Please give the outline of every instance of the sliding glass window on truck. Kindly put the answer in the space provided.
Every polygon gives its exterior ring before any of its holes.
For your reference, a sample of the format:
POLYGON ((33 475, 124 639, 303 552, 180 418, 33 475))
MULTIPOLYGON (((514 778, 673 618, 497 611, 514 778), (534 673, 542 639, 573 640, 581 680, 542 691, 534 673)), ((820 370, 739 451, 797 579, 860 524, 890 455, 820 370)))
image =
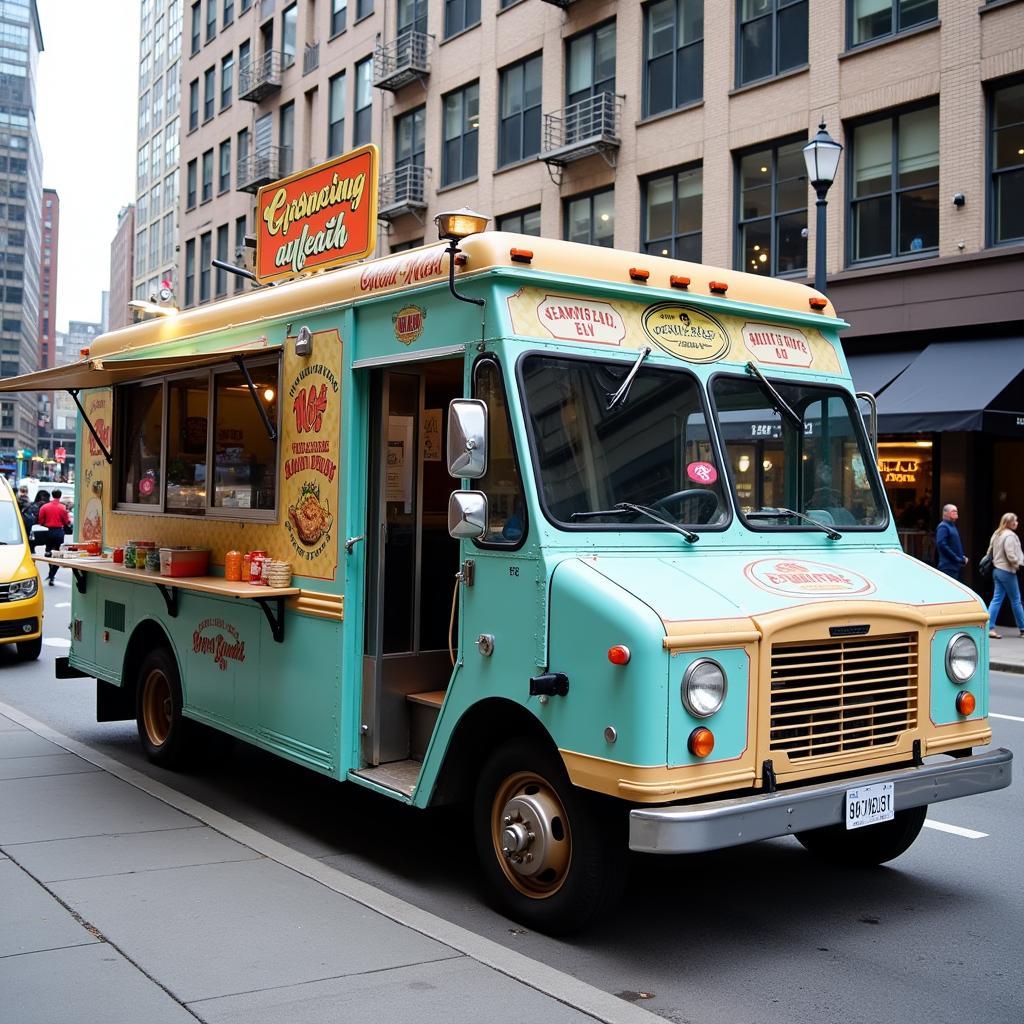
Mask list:
POLYGON ((246 362, 255 389, 255 399, 242 372, 232 365, 159 380, 118 386, 114 392, 115 437, 114 462, 114 502, 118 510, 210 515, 270 521, 276 517, 278 486, 278 439, 270 436, 256 402, 261 405, 277 435, 280 429, 279 400, 279 359, 246 362))

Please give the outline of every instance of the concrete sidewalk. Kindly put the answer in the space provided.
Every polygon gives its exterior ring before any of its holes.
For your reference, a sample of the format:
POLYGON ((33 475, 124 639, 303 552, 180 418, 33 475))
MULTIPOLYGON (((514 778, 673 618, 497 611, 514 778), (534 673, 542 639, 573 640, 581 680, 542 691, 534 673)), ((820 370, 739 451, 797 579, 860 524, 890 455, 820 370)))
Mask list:
POLYGON ((620 1024, 649 1024, 662 1018, 402 901, 289 848, 0 704, 0 1018, 19 1024, 180 1024, 186 1022, 305 1024, 387 1021, 392 1024, 564 1024, 598 1021, 620 1024))
POLYGON ((1017 673, 1024 673, 1024 638, 1019 636, 1019 632, 1016 628, 998 627, 997 630, 1002 638, 998 640, 990 639, 990 670, 1017 673))

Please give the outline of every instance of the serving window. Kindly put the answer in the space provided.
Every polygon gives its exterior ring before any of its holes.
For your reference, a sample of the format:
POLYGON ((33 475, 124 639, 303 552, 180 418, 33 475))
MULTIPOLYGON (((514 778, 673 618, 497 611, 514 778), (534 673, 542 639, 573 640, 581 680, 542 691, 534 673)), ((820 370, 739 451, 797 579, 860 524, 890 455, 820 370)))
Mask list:
POLYGON ((193 372, 157 381, 118 386, 115 390, 115 415, 118 443, 114 456, 115 506, 119 509, 274 520, 277 508, 278 440, 270 437, 257 402, 279 435, 279 359, 264 359, 245 364, 254 387, 255 399, 243 372, 234 365, 193 372))

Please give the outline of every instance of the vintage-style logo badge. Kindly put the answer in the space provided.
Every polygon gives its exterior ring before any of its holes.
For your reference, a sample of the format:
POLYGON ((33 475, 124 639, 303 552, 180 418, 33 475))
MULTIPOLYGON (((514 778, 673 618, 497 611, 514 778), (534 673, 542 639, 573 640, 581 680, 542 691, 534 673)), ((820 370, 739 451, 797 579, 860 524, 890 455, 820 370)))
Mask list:
POLYGON ((672 356, 692 362, 706 363, 722 358, 729 352, 730 341, 727 331, 717 320, 705 313, 676 303, 668 302, 654 305, 646 309, 642 318, 642 326, 645 333, 658 347, 672 356))
POLYGON ((427 312, 421 307, 411 304, 403 307, 392 315, 396 339, 404 345, 409 346, 420 337, 422 333, 427 312))
POLYGON ((747 564, 744 568, 744 575, 753 583, 762 589, 781 595, 801 597, 836 597, 861 596, 872 593, 876 590, 875 584, 867 578, 844 567, 802 559, 782 559, 777 558, 763 558, 747 564))
POLYGON ((547 294, 537 308, 538 319, 543 328, 549 332, 554 339, 570 341, 585 341, 608 345, 619 345, 626 336, 626 326, 620 313, 610 303, 557 295, 547 294))

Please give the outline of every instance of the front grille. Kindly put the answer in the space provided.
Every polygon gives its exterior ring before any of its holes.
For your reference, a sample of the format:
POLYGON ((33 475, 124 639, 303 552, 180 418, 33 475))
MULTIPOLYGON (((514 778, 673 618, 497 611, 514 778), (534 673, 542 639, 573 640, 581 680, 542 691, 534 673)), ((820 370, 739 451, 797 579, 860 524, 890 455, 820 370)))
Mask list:
POLYGON ((9 602, 10 598, 10 584, 4 583, 6 584, 0 584, 0 602, 9 602))
POLYGON ((770 750, 784 752, 791 761, 892 745, 904 731, 917 727, 918 664, 918 638, 914 632, 893 635, 773 645, 771 660, 770 750))
POLYGON ((0 621, 0 639, 11 639, 28 635, 39 631, 39 626, 38 619, 34 617, 22 619, 5 621, 0 621), (27 630, 22 627, 27 625, 31 627, 27 630))

